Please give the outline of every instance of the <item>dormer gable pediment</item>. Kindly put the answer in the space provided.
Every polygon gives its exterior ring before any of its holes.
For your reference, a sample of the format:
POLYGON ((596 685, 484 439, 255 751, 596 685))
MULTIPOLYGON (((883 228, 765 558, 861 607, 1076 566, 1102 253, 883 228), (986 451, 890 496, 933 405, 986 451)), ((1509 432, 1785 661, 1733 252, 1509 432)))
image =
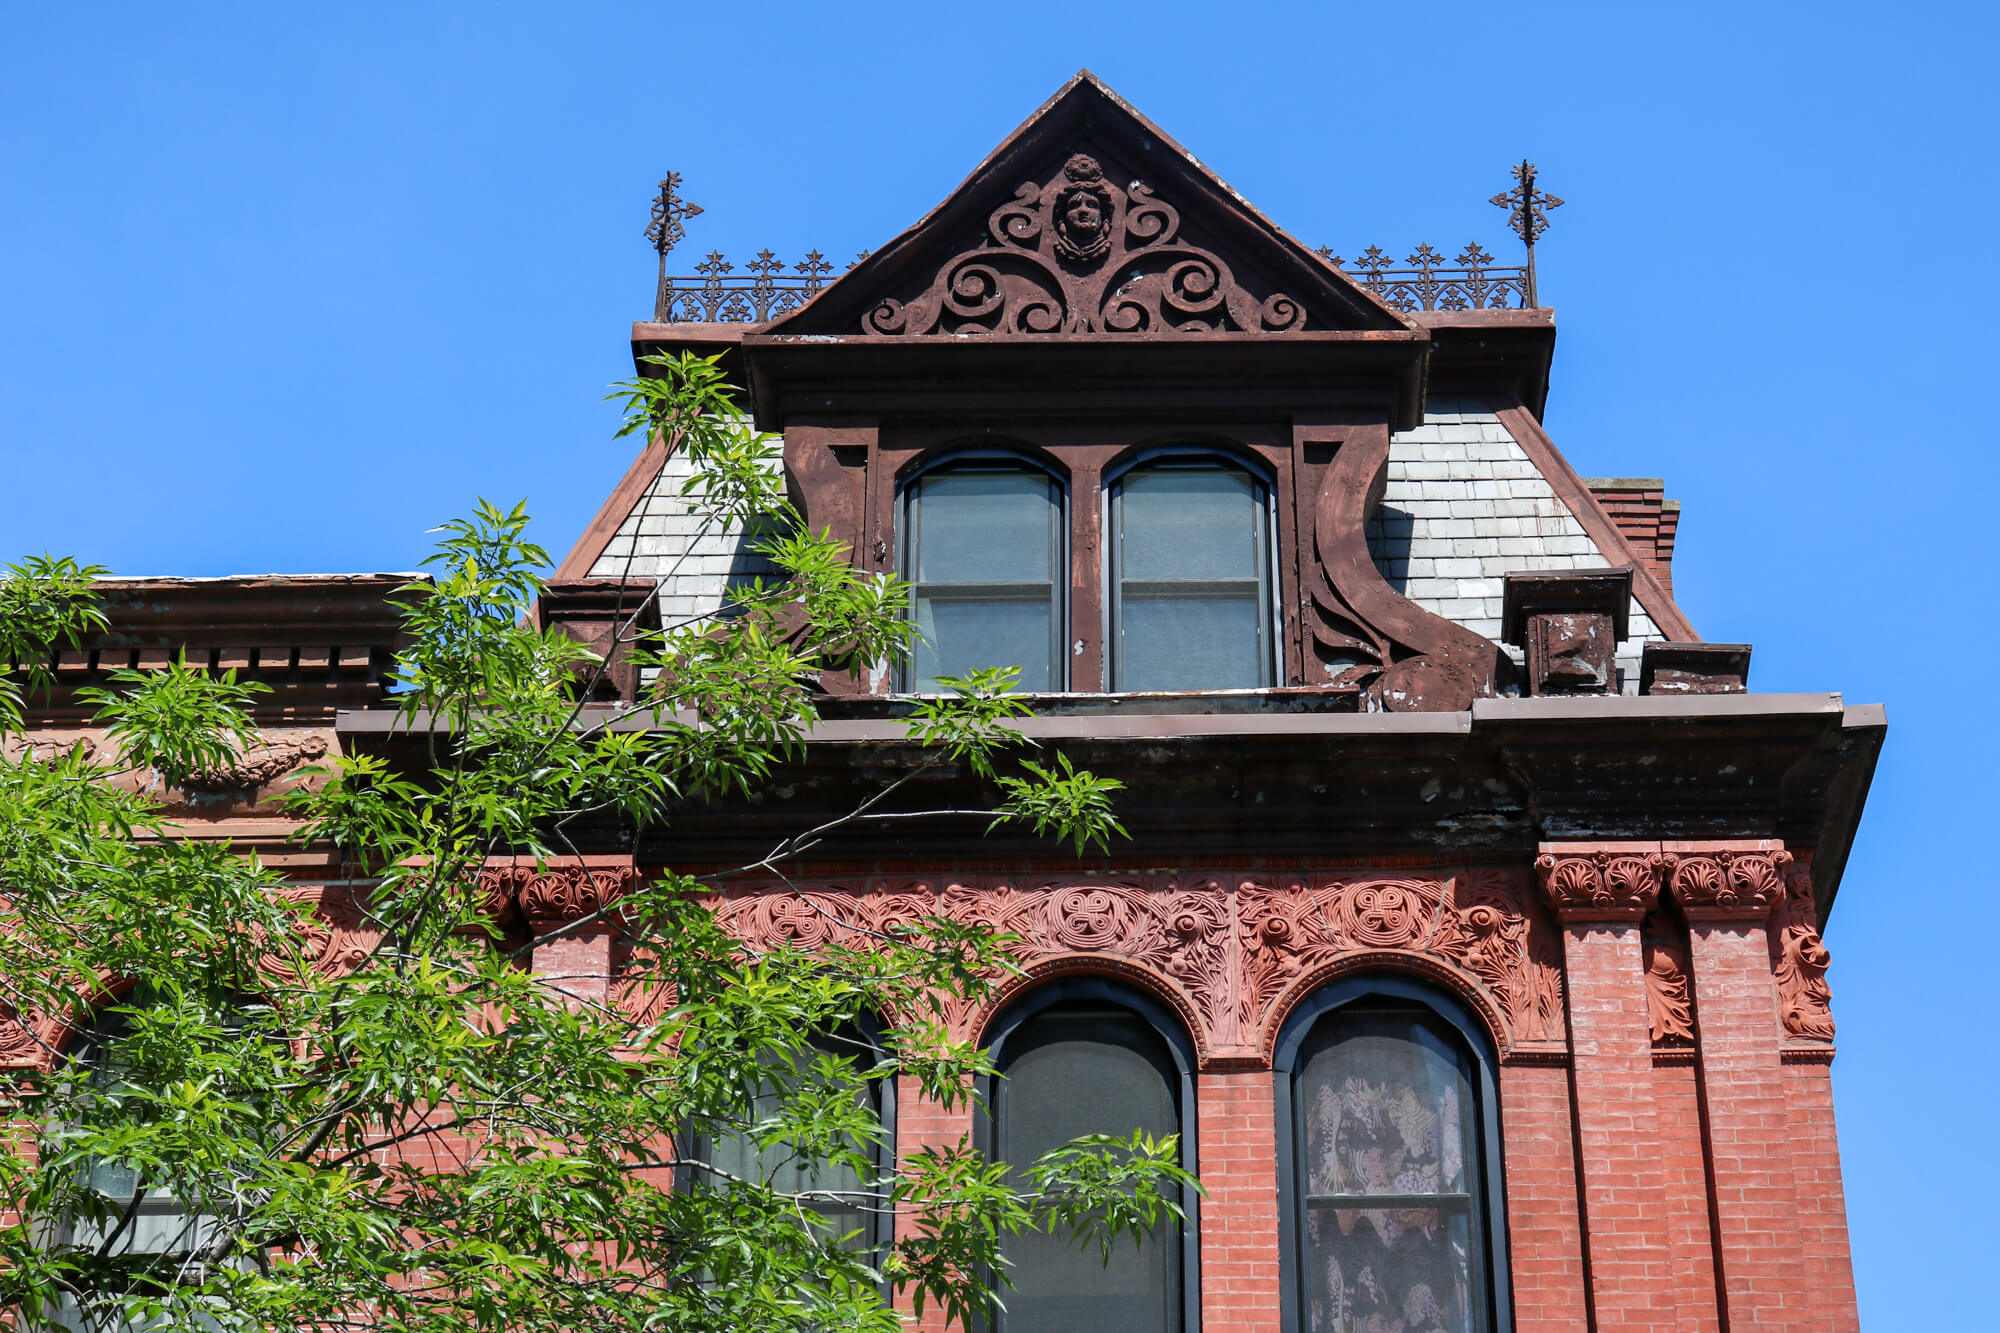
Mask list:
POLYGON ((1000 146, 958 189, 923 220, 852 269, 807 305, 767 327, 770 336, 863 336, 905 339, 1064 336, 1280 336, 1299 333, 1413 331, 1414 325, 1285 233, 1088 72, 1080 73, 1000 146))

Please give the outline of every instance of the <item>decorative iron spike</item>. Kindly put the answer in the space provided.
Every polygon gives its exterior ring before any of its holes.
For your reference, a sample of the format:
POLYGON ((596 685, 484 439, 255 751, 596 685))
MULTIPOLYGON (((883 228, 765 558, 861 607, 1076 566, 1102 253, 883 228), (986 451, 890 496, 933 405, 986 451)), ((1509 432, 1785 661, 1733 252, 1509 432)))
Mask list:
POLYGON ((673 290, 666 272, 666 256, 685 235, 685 221, 702 213, 702 206, 680 199, 681 174, 671 171, 660 182, 657 194, 652 203, 650 221, 644 235, 659 256, 654 318, 657 323, 668 319, 673 299, 673 290))

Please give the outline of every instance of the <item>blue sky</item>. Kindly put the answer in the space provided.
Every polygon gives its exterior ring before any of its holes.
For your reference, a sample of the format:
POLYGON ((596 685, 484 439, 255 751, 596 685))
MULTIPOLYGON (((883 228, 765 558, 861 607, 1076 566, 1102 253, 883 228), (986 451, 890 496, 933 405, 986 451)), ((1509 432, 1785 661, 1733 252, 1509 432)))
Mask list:
POLYGON ((1988 1053, 1986 822, 1998 736, 1978 688, 1992 675, 1993 292, 1996 9, 1978 5, 1137 5, 825 7, 490 3, 329 6, 11 5, 0 24, 0 553, 70 552, 132 574, 410 568, 425 552, 425 529, 482 496, 529 500, 546 545, 565 550, 630 459, 598 394, 628 369, 627 322, 649 311, 653 261, 641 237, 650 188, 671 167, 705 210, 678 255, 825 252, 841 261, 913 222, 1076 68, 1088 65, 1293 233, 1351 255, 1365 245, 1514 248, 1488 200, 1524 154, 1567 202, 1540 251, 1542 290, 1561 326, 1547 425, 1584 475, 1662 475, 1685 506, 1674 580, 1683 607, 1708 639, 1753 641, 1759 690, 1833 690, 1890 707, 1891 737, 1830 932, 1841 1053, 1835 1076, 1864 1319, 1876 1329, 1991 1322, 1986 1272, 2000 1078, 1988 1053))

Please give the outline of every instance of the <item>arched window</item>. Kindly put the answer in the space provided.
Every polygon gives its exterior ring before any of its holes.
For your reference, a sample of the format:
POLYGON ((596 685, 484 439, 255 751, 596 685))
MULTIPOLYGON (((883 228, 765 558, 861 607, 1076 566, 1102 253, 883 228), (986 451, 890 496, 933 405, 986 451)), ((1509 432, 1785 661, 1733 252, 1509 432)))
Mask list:
POLYGON ((1109 610, 1113 689, 1120 691, 1199 690, 1266 687, 1274 680, 1267 486, 1241 466, 1212 454, 1176 453, 1143 460, 1114 479, 1109 496, 1110 549, 1109 610))
MULTIPOLYGON (((988 1150, 1011 1166, 1015 1185, 1025 1185, 1025 1170, 1040 1156, 1088 1133, 1180 1135, 1182 1165, 1195 1170, 1191 1048, 1180 1026, 1164 1008, 1125 988, 1095 979, 1077 978, 1049 983, 1007 1009, 989 1031, 987 1045, 1003 1076, 987 1093, 991 1121, 983 1126, 988 1150)), ((1068 1232, 1020 1234, 1002 1241, 1012 1289, 1004 1291, 995 1333, 1195 1333, 1198 1324, 1197 1219, 1192 1190, 1181 1200, 1189 1221, 1163 1224, 1139 1246, 1122 1238, 1107 1263, 1097 1245, 1080 1246, 1068 1232)))
MULTIPOLYGON (((770 1068, 767 1082, 752 1102, 746 1122, 736 1128, 697 1139, 696 1155, 725 1175, 701 1183, 709 1186, 730 1177, 763 1183, 782 1193, 803 1196, 800 1201, 824 1226, 824 1235, 859 1250, 873 1250, 891 1240, 888 1212, 869 1196, 887 1193, 883 1178, 894 1159, 894 1098, 889 1079, 865 1080, 854 1093, 884 1128, 883 1142, 861 1147, 874 1168, 865 1176, 845 1162, 816 1161, 802 1156, 784 1142, 761 1148, 750 1130, 751 1124, 775 1112, 812 1072, 811 1068, 770 1068)), ((813 1039, 810 1052, 800 1052, 801 1064, 821 1056, 844 1062, 859 1072, 874 1066, 881 1052, 877 1033, 871 1023, 866 1028, 849 1027, 813 1039)))
MULTIPOLYGON (((104 1249, 120 1266, 157 1284, 171 1284, 179 1273, 201 1274, 204 1249, 216 1239, 216 1217, 196 1211, 156 1180, 148 1180, 129 1165, 108 1159, 90 1162, 85 1183, 102 1198, 106 1220, 78 1216, 61 1222, 60 1243, 85 1249, 104 1249)), ((97 1012, 69 1048, 69 1058, 87 1077, 86 1097, 115 1097, 138 1073, 133 1041, 137 1034, 131 1012, 156 1002, 137 992, 116 1006, 97 1012)), ((269 1010, 254 996, 230 992, 213 998, 210 1014, 225 1035, 240 1035, 250 1028, 258 1010, 268 1017, 269 1010)), ((87 1311, 67 1292, 53 1312, 52 1326, 65 1330, 104 1329, 136 1330, 154 1325, 111 1319, 102 1308, 87 1311)), ((222 1327, 195 1310, 191 1313, 199 1327, 222 1327)))
POLYGON ((1485 1034, 1459 1005, 1428 988, 1393 978, 1350 978, 1311 997, 1285 1026, 1276 1053, 1286 1327, 1294 1333, 1339 1333, 1376 1326, 1453 1333, 1495 1333, 1510 1327, 1496 1094, 1485 1034))
POLYGON ((933 691, 940 676, 961 676, 983 667, 1018 666, 1023 692, 1065 689, 1062 651, 1065 527, 1062 485, 1049 473, 1016 457, 977 455, 960 457, 922 472, 905 485, 901 560, 904 579, 912 584, 912 613, 922 638, 906 672, 905 689, 933 691))

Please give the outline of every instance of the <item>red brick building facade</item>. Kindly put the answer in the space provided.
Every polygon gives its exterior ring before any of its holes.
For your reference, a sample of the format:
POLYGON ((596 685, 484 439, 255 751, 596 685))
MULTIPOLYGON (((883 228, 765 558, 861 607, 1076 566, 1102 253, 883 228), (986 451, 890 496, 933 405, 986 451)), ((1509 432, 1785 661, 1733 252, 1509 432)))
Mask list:
MULTIPOLYGON (((920 223, 796 306, 759 321, 671 318, 634 327, 633 349, 722 353, 761 429, 782 434, 788 482, 811 523, 847 541, 862 567, 912 579, 934 652, 900 677, 885 668, 825 678, 827 720, 765 799, 678 821, 669 844, 606 835, 575 868, 491 867, 491 890, 533 922, 572 920, 651 865, 722 866, 841 809, 910 759, 898 715, 933 676, 1006 650, 1037 695, 1028 735, 1126 783, 1118 808, 1132 840, 1082 861, 1035 839, 943 823, 830 836, 792 883, 737 881, 714 904, 745 938, 823 941, 938 910, 1016 933, 1024 974, 955 1022, 1032 1088, 1035 1060, 1124 1059, 1206 1187, 1177 1246, 1114 1290, 1050 1291, 1048 1309, 1158 1300, 1156 1325, 1187 1330, 1857 1328, 1829 1080, 1834 1038, 1821 942, 1885 729, 1881 710, 1832 696, 1748 693, 1748 647, 1702 643, 1671 597, 1677 508, 1654 481, 1579 479, 1540 426, 1554 341, 1553 313, 1515 299, 1410 310, 1277 228, 1094 78, 1079 75, 920 223)), ((113 587, 111 632, 57 666, 66 687, 182 650, 274 684, 262 717, 271 741, 229 790, 181 793, 185 832, 260 850, 324 904, 327 965, 366 936, 274 806, 304 760, 337 749, 398 753, 379 685, 395 648, 386 577, 134 582, 113 587)), ((677 460, 646 450, 564 563, 542 609, 589 641, 622 588, 658 589, 665 615, 720 610, 730 576, 755 567, 737 535, 685 522, 677 460)), ((895 1150, 1020 1133, 1078 1111, 1061 1096, 984 1119, 927 1105, 911 1085, 894 1098, 895 1150)), ((609 929, 552 943, 535 965, 616 997, 620 939, 609 929)), ((912 799, 979 805, 970 774, 945 772, 912 799)), ((52 741, 81 726, 60 693, 39 722, 52 741)), ((1007 1328, 1069 1327, 1026 1300, 1007 1328)), ((605 706, 637 700, 645 682, 624 671, 605 706)))

